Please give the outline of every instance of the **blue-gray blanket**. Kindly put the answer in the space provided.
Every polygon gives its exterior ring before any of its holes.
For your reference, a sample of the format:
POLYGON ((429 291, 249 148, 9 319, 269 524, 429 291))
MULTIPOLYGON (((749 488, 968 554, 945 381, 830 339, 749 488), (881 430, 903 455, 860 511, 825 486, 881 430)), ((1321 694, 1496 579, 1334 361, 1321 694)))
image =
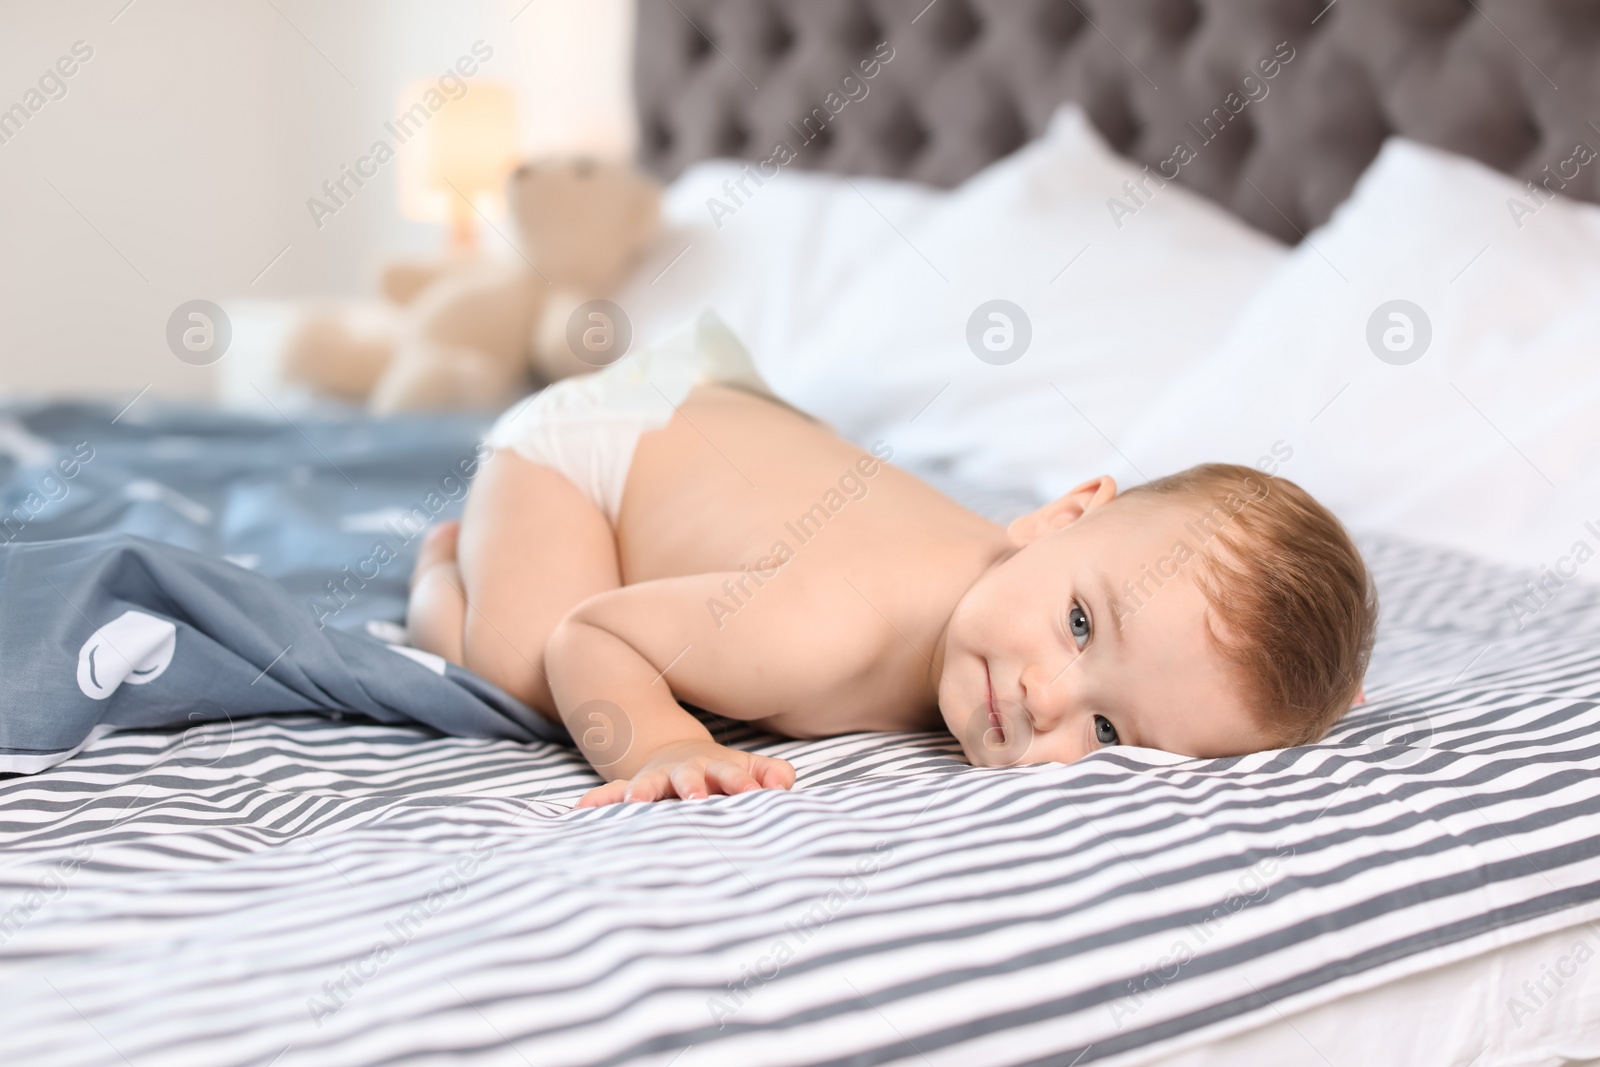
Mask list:
POLYGON ((160 411, 147 399, 128 412, 82 404, 0 408, 0 714, 0 772, 32 773, 62 761, 102 732, 118 728, 180 728, 243 716, 310 711, 422 724, 448 735, 565 742, 565 732, 493 685, 444 661, 395 644, 417 543, 429 524, 456 515, 484 452, 477 442, 483 422, 460 418, 254 418, 195 411, 160 411))

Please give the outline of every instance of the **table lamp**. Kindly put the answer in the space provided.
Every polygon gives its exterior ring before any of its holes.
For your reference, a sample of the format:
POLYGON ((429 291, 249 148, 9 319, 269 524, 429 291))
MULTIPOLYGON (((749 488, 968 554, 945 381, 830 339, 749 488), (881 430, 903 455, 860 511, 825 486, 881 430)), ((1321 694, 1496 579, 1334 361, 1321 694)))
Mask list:
POLYGON ((505 217, 505 181, 518 162, 516 101, 512 89, 503 83, 473 79, 460 83, 460 93, 452 98, 441 92, 438 83, 429 80, 411 84, 403 95, 398 119, 389 125, 397 140, 399 205, 403 217, 420 222, 449 222, 448 252, 453 258, 473 254, 478 247, 477 216, 505 217))

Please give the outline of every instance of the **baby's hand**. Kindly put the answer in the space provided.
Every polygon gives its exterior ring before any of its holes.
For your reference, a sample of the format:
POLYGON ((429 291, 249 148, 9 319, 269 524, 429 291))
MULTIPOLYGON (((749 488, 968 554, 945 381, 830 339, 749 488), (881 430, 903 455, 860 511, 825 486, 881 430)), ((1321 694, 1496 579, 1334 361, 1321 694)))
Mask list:
POLYGON ((664 747, 630 779, 617 779, 589 791, 577 804, 579 808, 637 801, 654 801, 673 797, 691 799, 706 797, 714 793, 731 795, 761 788, 790 788, 795 780, 795 769, 785 760, 757 755, 710 742, 688 741, 664 747))

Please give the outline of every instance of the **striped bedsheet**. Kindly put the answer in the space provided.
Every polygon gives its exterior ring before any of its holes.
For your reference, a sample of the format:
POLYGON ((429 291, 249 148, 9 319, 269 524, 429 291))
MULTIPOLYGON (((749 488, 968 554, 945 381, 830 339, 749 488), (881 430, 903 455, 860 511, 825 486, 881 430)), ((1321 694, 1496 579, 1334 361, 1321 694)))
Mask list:
POLYGON ((568 750, 436 737, 423 731, 298 717, 106 736, 59 768, 0 783, 0 1060, 8 1064, 302 1065, 307 1064, 1067 1064, 1155 1062, 1164 1049, 1600 914, 1600 594, 1569 583, 1529 620, 1508 609, 1524 577, 1422 546, 1369 542, 1385 614, 1366 705, 1320 746, 1203 762, 1134 749, 1106 750, 1076 764, 982 771, 962 764, 952 740, 929 735, 860 735, 801 743, 723 729, 731 740, 795 761, 797 788, 696 802, 568 810, 596 778, 568 750))

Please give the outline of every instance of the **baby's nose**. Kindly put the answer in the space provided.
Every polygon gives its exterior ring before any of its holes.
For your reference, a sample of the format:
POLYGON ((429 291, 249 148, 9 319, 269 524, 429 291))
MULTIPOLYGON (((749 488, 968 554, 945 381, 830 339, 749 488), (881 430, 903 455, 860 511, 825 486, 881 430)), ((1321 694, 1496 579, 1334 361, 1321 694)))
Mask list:
POLYGON ((1070 686, 1066 677, 1069 672, 1070 664, 1066 667, 1047 668, 1040 666, 1031 667, 1023 672, 1021 680, 1024 693, 1023 705, 1031 724, 1037 732, 1053 730, 1066 715, 1070 701, 1070 686))

